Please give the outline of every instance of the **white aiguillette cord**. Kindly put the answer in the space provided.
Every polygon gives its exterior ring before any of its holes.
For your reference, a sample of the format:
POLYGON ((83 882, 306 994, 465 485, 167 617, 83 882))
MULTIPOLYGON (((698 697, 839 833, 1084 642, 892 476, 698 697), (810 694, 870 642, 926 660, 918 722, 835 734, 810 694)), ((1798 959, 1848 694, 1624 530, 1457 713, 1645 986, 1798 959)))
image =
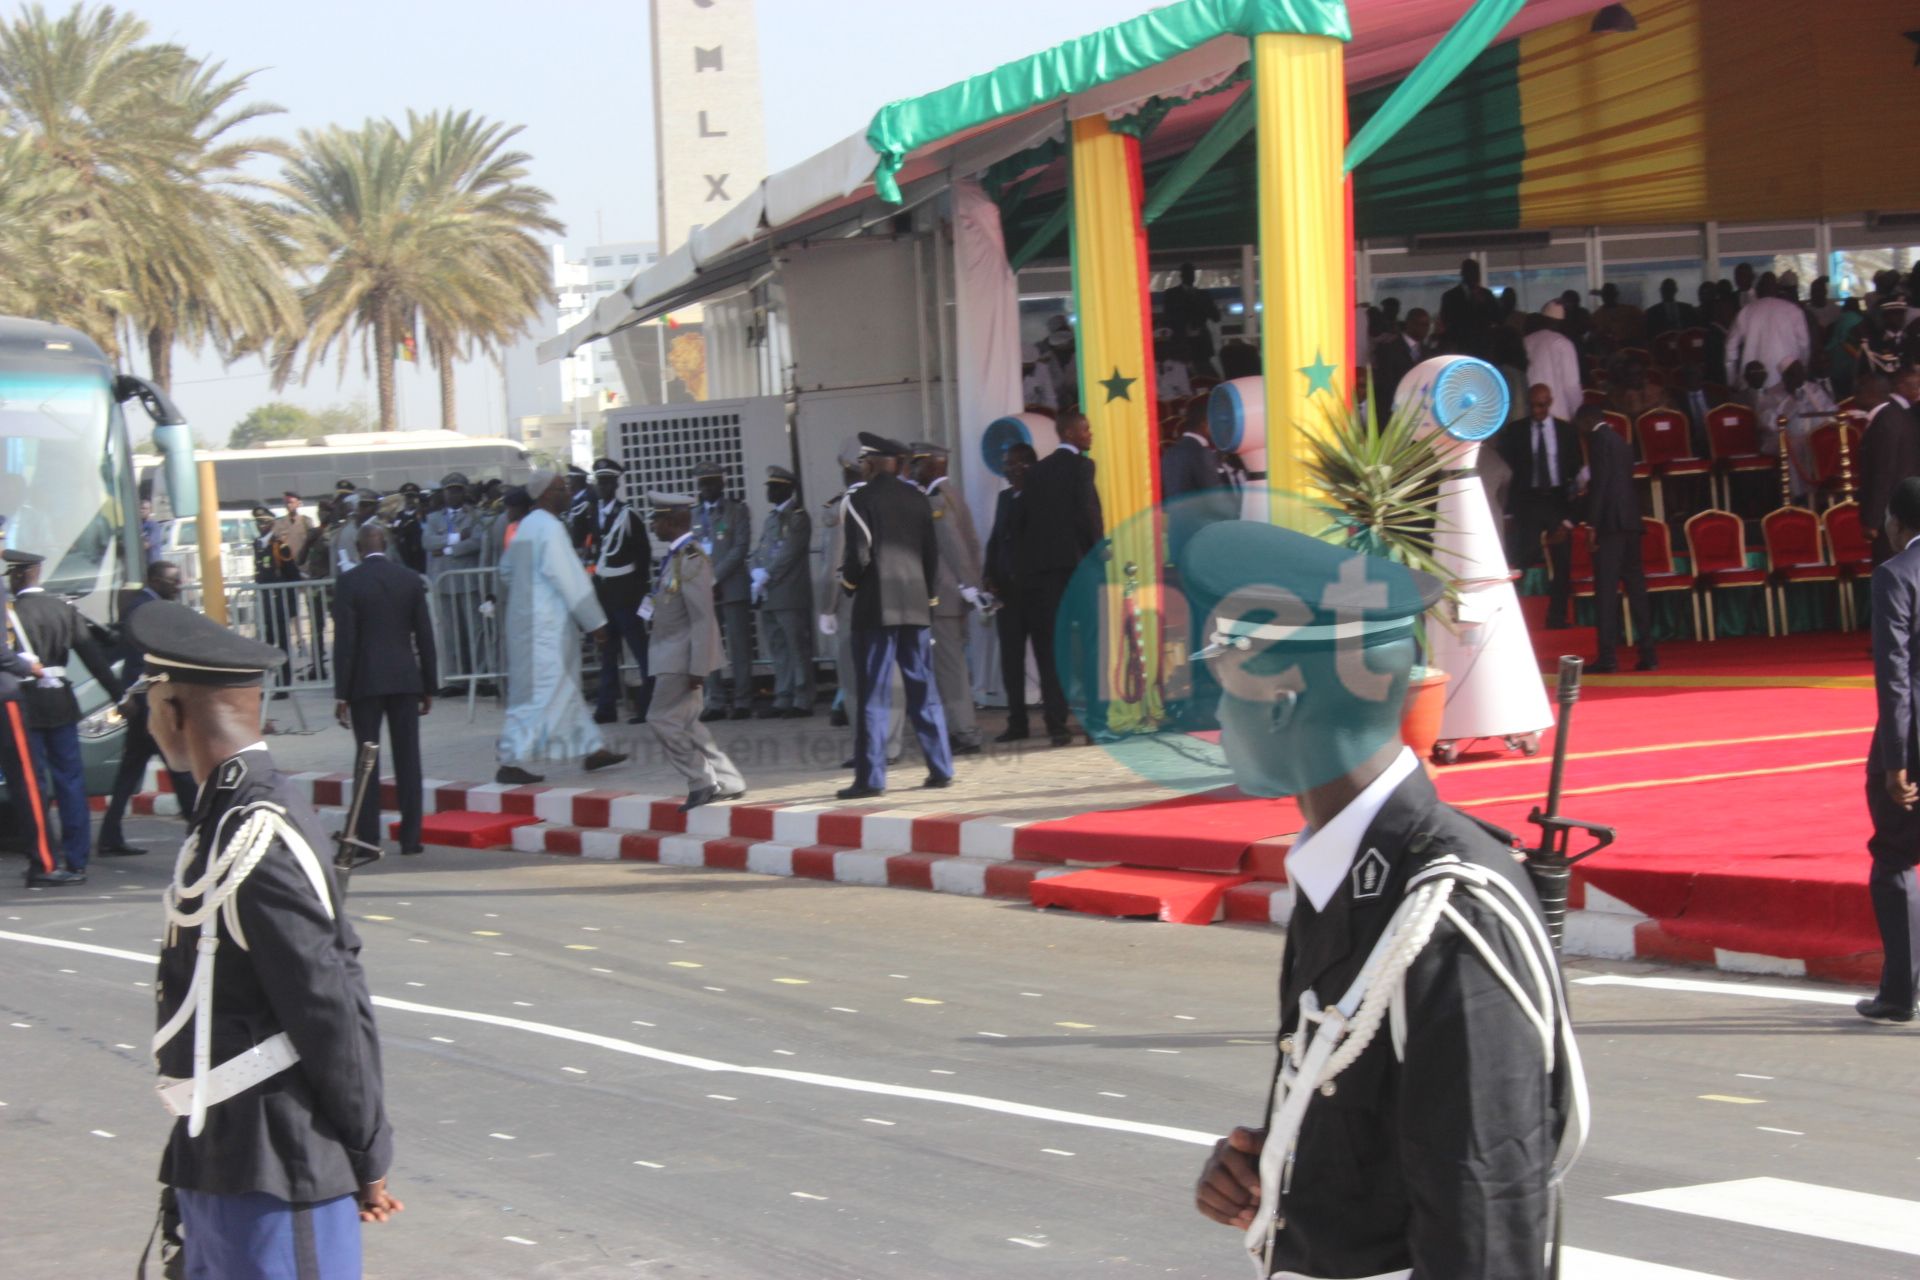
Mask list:
POLYGON ((204 1128, 211 1058, 215 960, 221 923, 244 951, 249 947, 239 916, 237 890, 278 840, 285 843, 315 889, 330 920, 335 915, 326 877, 314 852, 280 806, 261 802, 224 814, 212 831, 215 847, 230 820, 244 813, 245 819, 221 852, 210 857, 202 875, 190 883, 184 881, 199 849, 199 834, 190 835, 177 857, 173 878, 163 894, 170 946, 181 927, 201 928, 191 982, 174 1016, 153 1035, 152 1050, 156 1058, 191 1018, 194 1022, 193 1083, 189 1113, 189 1135, 198 1137, 204 1128), (188 910, 180 903, 197 898, 200 905, 188 910))

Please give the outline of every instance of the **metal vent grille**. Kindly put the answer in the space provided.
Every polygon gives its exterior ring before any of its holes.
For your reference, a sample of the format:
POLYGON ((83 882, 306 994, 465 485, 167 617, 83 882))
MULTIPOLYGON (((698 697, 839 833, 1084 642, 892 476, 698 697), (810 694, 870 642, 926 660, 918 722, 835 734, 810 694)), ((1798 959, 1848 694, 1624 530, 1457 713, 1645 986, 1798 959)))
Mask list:
POLYGON ((742 412, 697 405, 684 407, 650 407, 644 415, 614 422, 609 443, 616 459, 626 467, 626 499, 642 507, 648 491, 692 494, 696 489, 692 473, 697 462, 716 461, 725 469, 728 494, 741 497, 746 491, 746 467, 742 412))

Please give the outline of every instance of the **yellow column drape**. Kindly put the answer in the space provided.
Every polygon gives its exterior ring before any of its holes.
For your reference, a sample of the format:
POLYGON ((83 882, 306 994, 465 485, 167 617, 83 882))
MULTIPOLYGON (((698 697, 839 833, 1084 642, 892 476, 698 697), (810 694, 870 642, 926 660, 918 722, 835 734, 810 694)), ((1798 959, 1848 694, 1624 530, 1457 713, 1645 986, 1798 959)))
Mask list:
POLYGON ((1329 37, 1262 33, 1253 39, 1257 124, 1258 215, 1268 476, 1274 521, 1310 519, 1301 503, 1286 500, 1307 493, 1305 433, 1320 429, 1327 413, 1350 399, 1352 374, 1347 276, 1353 267, 1348 243, 1343 166, 1346 127, 1343 42, 1329 37))
POLYGON ((1073 123, 1071 162, 1072 260, 1078 322, 1077 346, 1081 401, 1092 429, 1096 479, 1112 549, 1099 609, 1098 688, 1107 705, 1106 727, 1121 734, 1157 728, 1161 711, 1156 497, 1158 490, 1157 403, 1151 340, 1145 229, 1141 221, 1142 183, 1137 139, 1113 132, 1104 117, 1090 117, 1073 123))

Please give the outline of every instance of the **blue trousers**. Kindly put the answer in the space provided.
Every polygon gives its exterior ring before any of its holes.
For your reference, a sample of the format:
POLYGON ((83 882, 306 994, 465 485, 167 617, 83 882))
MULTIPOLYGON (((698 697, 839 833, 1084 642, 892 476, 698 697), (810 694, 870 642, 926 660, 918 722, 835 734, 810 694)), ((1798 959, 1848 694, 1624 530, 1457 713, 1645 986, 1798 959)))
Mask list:
POLYGON ((34 752, 43 768, 48 790, 57 804, 60 823, 61 851, 68 869, 81 873, 87 869, 91 843, 91 820, 77 725, 68 725, 55 728, 30 728, 28 732, 33 742, 34 752))
POLYGON ((356 1200, 351 1194, 315 1204, 296 1205, 260 1192, 230 1196, 177 1189, 188 1280, 359 1280, 362 1274, 361 1233, 356 1200))
POLYGON ((634 705, 637 712, 645 714, 651 699, 652 683, 649 672, 648 637, 645 625, 634 610, 621 607, 605 608, 608 619, 608 634, 599 643, 600 671, 596 702, 596 711, 605 716, 613 716, 617 710, 622 681, 620 668, 622 642, 631 651, 638 665, 642 684, 635 689, 634 705))
POLYGON ((930 628, 923 626, 895 626, 854 631, 853 638, 859 697, 855 750, 856 784, 883 790, 886 784, 886 744, 891 703, 891 670, 897 661, 906 691, 907 711, 931 775, 945 778, 954 772, 944 712, 932 673, 930 628))

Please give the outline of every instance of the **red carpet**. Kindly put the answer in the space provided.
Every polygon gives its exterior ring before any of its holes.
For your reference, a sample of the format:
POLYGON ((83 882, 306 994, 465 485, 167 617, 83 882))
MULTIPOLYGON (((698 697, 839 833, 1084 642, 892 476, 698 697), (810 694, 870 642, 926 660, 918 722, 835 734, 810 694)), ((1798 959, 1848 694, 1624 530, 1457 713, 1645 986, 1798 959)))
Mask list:
MULTIPOLYGON (((1710 957, 1715 950, 1808 960, 1817 970, 1879 949, 1865 882, 1864 756, 1875 713, 1865 632, 1664 644, 1658 673, 1594 678, 1575 709, 1563 811, 1617 827, 1618 843, 1580 867, 1579 880, 1657 921, 1662 932, 1710 957)), ((1076 860, 1225 871, 1244 869, 1247 846, 1296 831, 1301 822, 1293 803, 1251 800, 1230 789, 1129 810, 1089 814, 1023 829, 1019 844, 1076 860)), ((1490 750, 1439 771, 1440 794, 1478 816, 1531 839, 1527 815, 1545 798, 1552 734, 1534 760, 1490 750)), ((1535 633, 1543 668, 1551 671, 1560 651, 1591 655, 1591 632, 1535 633)))
POLYGON ((1120 917, 1154 916, 1165 922, 1205 925, 1221 918, 1226 892, 1253 879, 1247 875, 1223 875, 1126 867, 1087 869, 1031 882, 1028 895, 1035 906, 1057 906, 1092 914, 1120 917))
MULTIPOLYGON (((422 826, 422 842, 428 845, 476 849, 490 849, 511 845, 514 828, 536 822, 534 816, 466 811, 442 811, 424 815, 422 826)), ((398 838, 398 821, 390 825, 390 837, 398 838)))

